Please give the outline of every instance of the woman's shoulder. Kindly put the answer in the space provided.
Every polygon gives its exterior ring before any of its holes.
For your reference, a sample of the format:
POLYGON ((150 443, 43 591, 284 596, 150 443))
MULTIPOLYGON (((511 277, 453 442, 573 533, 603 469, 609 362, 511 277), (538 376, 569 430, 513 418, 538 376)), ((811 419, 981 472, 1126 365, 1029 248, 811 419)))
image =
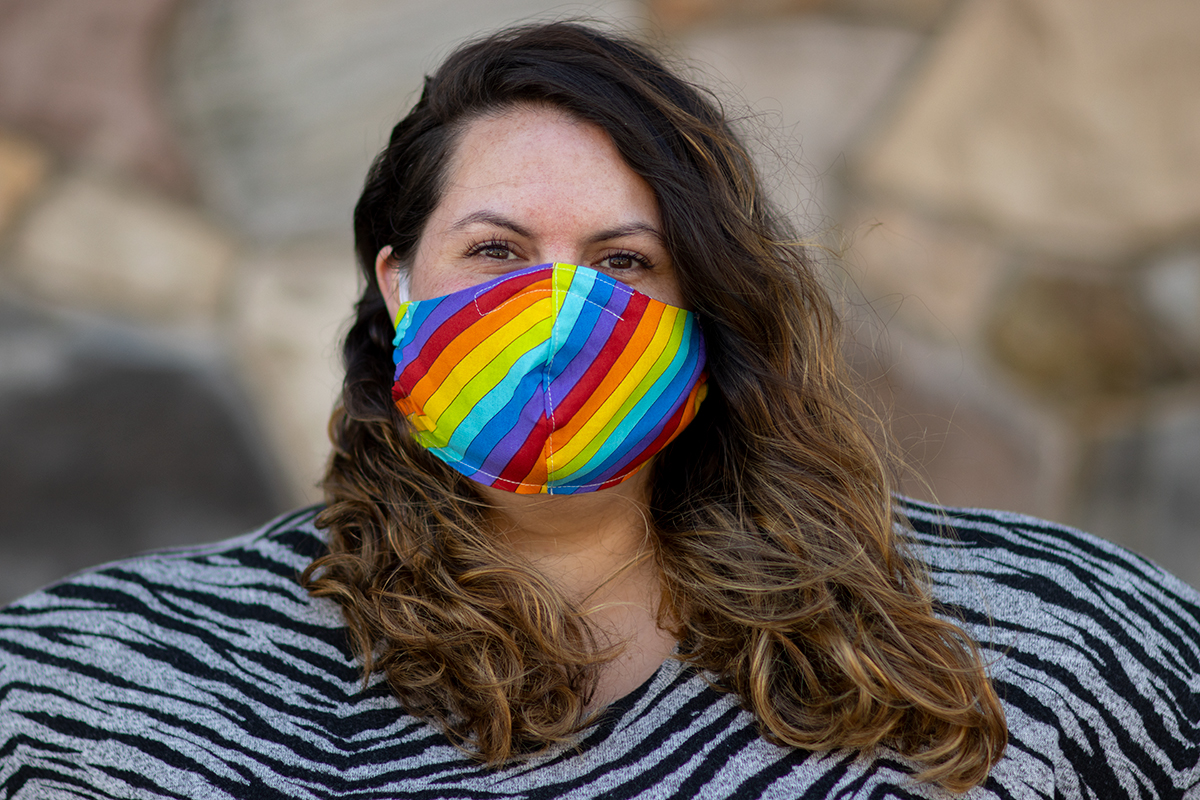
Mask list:
POLYGON ((0 610, 0 652, 6 668, 2 677, 9 680, 22 669, 95 670, 127 668, 133 655, 152 659, 155 653, 190 652, 242 639, 323 637, 333 642, 330 632, 340 629, 341 620, 332 604, 314 603, 297 579, 302 570, 326 549, 320 531, 312 524, 319 509, 314 507, 282 515, 256 531, 217 543, 158 551, 90 568, 25 597, 0 610))
POLYGON ((1200 605, 1200 592, 1148 559, 1111 542, 1070 527, 1023 514, 986 509, 942 507, 901 497, 897 508, 904 516, 902 535, 915 555, 928 564, 934 588, 960 596, 985 587, 994 612, 1036 610, 1039 614, 1054 606, 1063 606, 1107 616, 1112 610, 1114 596, 1123 598, 1129 613, 1157 619, 1172 609, 1194 618, 1200 605), (1020 599, 1037 603, 1023 602, 1008 610, 1007 604, 1020 599))
MULTIPOLYGON (((385 692, 364 688, 335 603, 310 597, 298 580, 299 573, 326 549, 310 508, 284 515, 251 533, 214 544, 153 553, 89 569, 26 597, 0 611, 0 787, 0 795, 17 797, 82 796, 158 796, 155 786, 185 787, 178 796, 214 796, 214 786, 244 787, 246 778, 220 766, 253 762, 295 746, 297 721, 395 706, 385 692)), ((242 796, 239 789, 230 788, 227 796, 242 796)))
POLYGON ((1200 782, 1200 593, 1150 561, 1112 543, 1071 528, 1024 515, 979 509, 946 508, 904 499, 900 506, 914 553, 928 564, 934 599, 943 613, 959 621, 980 647, 1008 716, 1010 731, 1009 758, 1000 763, 994 776, 1015 763, 1036 786, 1035 772, 1043 770, 1054 785, 1077 781, 1074 791, 1122 796, 1138 794, 1136 786, 1153 787, 1160 796, 1174 796, 1200 782))
POLYGON ((304 594, 295 580, 300 571, 325 550, 322 532, 313 525, 320 508, 313 506, 279 516, 257 530, 219 542, 156 551, 86 569, 23 598, 0 611, 6 625, 18 619, 56 612, 93 612, 105 610, 133 610, 152 597, 212 596, 215 602, 257 589, 276 594, 304 594))
POLYGON ((5 677, 11 678, 19 664, 33 669, 54 665, 59 669, 105 669, 109 659, 120 659, 123 668, 134 653, 150 659, 155 652, 195 652, 199 646, 216 647, 222 642, 269 637, 300 639, 317 636, 333 641, 331 632, 340 630, 341 619, 332 603, 314 603, 297 579, 303 569, 326 549, 321 533, 313 524, 319 508, 313 507, 282 515, 255 531, 222 542, 153 552, 87 569, 25 597, 0 611, 0 653, 5 659, 5 677))

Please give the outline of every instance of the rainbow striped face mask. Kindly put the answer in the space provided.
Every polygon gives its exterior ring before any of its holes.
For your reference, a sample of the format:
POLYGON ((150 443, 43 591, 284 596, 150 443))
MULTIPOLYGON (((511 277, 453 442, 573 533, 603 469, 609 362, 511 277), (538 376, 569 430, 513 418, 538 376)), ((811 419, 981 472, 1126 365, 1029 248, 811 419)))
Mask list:
POLYGON ((558 263, 527 268, 440 298, 404 303, 396 318, 394 402, 414 430, 417 441, 454 469, 482 484, 519 493, 571 494, 609 488, 629 478, 681 432, 695 415, 706 393, 705 344, 693 313, 659 302, 591 268, 558 263))

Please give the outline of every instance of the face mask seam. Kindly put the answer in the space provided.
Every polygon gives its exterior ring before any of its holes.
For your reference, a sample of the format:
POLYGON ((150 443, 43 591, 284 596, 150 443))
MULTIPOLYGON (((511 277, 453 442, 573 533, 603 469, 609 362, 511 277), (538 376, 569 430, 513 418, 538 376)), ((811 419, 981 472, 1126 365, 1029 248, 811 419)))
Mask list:
MULTIPOLYGON (((600 286, 607 285, 612 293, 631 298, 640 293, 622 282, 591 268, 555 263, 550 266, 550 289, 524 289, 486 313, 480 307, 479 298, 500 282, 518 277, 517 272, 502 276, 486 288, 477 288, 471 302, 480 319, 518 300, 525 294, 551 294, 551 309, 550 352, 543 368, 543 385, 547 404, 545 412, 550 424, 550 433, 547 437, 547 478, 544 484, 506 479, 482 468, 482 463, 477 469, 464 459, 442 452, 443 448, 429 447, 441 460, 497 482, 515 487, 539 489, 548 494, 558 494, 616 485, 640 470, 648 461, 609 477, 602 481, 583 483, 563 483, 550 489, 550 475, 555 469, 557 420, 552 389, 554 364, 562 335, 559 322, 562 310, 568 297, 595 308, 620 321, 627 319, 625 314, 616 312, 590 298, 590 292, 584 293, 577 289, 573 280, 568 288, 562 287, 562 281, 575 276, 576 270, 583 269, 595 275, 594 282, 600 286)), ((687 309, 672 306, 654 298, 648 298, 652 303, 674 308, 691 315, 687 309)), ((398 346, 394 354, 398 373, 401 353, 398 346)), ((404 306, 415 306, 425 301, 408 301, 404 306)), ((440 298, 430 298, 438 302, 448 299, 457 292, 440 298)), ((704 352, 702 333, 699 337, 700 354, 704 352)), ((695 330, 699 333, 699 320, 694 320, 695 330)), ((706 383, 702 369, 699 383, 706 383)), ((417 335, 410 326, 406 326, 412 336, 417 335)), ((536 268, 525 275, 536 274, 536 268)), ((401 336, 397 329, 397 340, 401 336)))
MULTIPOLYGON (((473 305, 480 316, 486 316, 499 310, 508 304, 517 300, 516 296, 509 298, 488 312, 483 311, 479 306, 479 298, 494 286, 489 286, 509 279, 519 274, 520 271, 501 276, 478 286, 473 297, 473 305)), ((632 297, 637 292, 633 288, 596 270, 592 270, 600 277, 610 281, 613 289, 622 292, 628 297, 632 297)), ((582 301, 594 306, 604 312, 620 320, 624 320, 623 316, 612 311, 587 297, 582 297, 582 301)), ((451 297, 459 292, 453 292, 449 294, 423 301, 408 301, 403 305, 409 305, 415 303, 428 302, 432 300, 441 301, 451 297)), ((527 290, 528 293, 546 293, 546 290, 527 290)), ((531 268, 531 272, 547 269, 540 266, 531 268)), ((551 272, 551 279, 553 284, 553 277, 554 263, 549 268, 551 272)), ((577 268, 581 265, 567 265, 577 268)), ((553 287, 549 293, 553 294, 553 287)), ((553 262, 557 264, 566 262, 553 262)), ((524 291, 518 294, 527 293, 524 291)), ((586 269, 592 268, 582 267, 586 269)))
MULTIPOLYGON (((506 300, 489 311, 484 311, 480 308, 477 294, 474 300, 475 310, 481 317, 485 317, 498 311, 511 303, 517 302, 521 295, 536 295, 547 294, 553 297, 554 289, 547 290, 543 289, 530 289, 521 292, 517 295, 506 300)), ((619 321, 624 320, 623 316, 584 296, 581 301, 597 308, 602 312, 614 317, 619 321)), ((631 291, 628 296, 633 296, 631 291)), ((446 298, 435 298, 441 300, 446 298)), ((429 302, 427 301, 415 301, 419 302, 429 302)))
MULTIPOLYGON (((481 468, 476 470, 467 462, 437 453, 444 448, 425 448, 445 463, 460 465, 472 471, 490 478, 519 486, 540 487, 542 484, 529 483, 507 479, 489 472, 481 468)), ((587 483, 565 484, 555 488, 561 488, 571 489, 597 487, 610 483, 615 480, 619 482, 641 469, 649 462, 645 462, 633 470, 596 483, 587 483)))
POLYGON ((550 431, 547 437, 548 451, 546 485, 547 494, 553 494, 551 486, 551 476, 554 470, 554 436, 557 428, 554 410, 555 406, 552 391, 552 374, 554 358, 557 352, 556 341, 559 314, 558 301, 558 284, 560 271, 556 263, 551 269, 552 307, 550 354, 544 373, 545 391, 550 422, 550 431))

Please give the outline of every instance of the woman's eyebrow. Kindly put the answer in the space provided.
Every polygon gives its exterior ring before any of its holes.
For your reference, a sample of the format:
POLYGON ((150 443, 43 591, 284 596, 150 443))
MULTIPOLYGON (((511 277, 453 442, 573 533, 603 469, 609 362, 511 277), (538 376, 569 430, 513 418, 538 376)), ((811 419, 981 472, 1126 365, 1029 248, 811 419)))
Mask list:
POLYGON ((633 223, 602 231, 588 239, 591 244, 613 239, 641 234, 647 234, 662 242, 664 237, 661 232, 651 225, 640 223, 633 223))
MULTIPOLYGON (((528 229, 504 215, 492 211, 482 210, 469 214, 458 220, 450 226, 450 231, 457 231, 474 224, 483 223, 510 230, 518 235, 525 237, 533 237, 528 229)), ((661 232, 653 226, 645 223, 632 223, 600 231, 589 238, 589 243, 596 243, 619 238, 641 234, 650 235, 661 242, 664 238, 661 232)))
POLYGON ((532 233, 514 221, 500 214, 484 210, 471 213, 460 219, 450 226, 450 231, 457 231, 473 224, 484 223, 510 230, 520 236, 531 237, 532 233))

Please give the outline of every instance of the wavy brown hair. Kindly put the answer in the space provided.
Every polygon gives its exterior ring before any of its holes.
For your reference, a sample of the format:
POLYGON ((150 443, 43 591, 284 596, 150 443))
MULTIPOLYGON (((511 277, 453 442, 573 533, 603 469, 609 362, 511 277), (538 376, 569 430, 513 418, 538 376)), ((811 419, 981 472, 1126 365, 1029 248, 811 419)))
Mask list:
POLYGON ((507 30, 459 48, 426 82, 422 95, 370 169, 355 215, 356 249, 367 284, 343 350, 347 372, 341 405, 330 424, 335 447, 324 482, 328 503, 318 522, 329 530, 329 550, 303 577, 312 594, 338 599, 366 674, 380 671, 407 711, 438 723, 455 743, 493 765, 571 738, 593 721, 588 711, 599 668, 615 651, 601 644, 580 608, 493 533, 489 507, 472 483, 417 446, 391 402, 393 329, 374 272, 375 256, 387 245, 403 266, 441 195, 446 164, 466 123, 522 103, 550 105, 605 129, 628 165, 652 186, 683 294, 701 320, 707 343, 710 394, 694 422, 653 461, 649 520, 662 589, 659 622, 680 641, 679 657, 705 672, 718 689, 736 693, 771 742, 811 749, 893 747, 917 763, 922 778, 959 791, 981 782, 1006 745, 1005 718, 973 643, 958 626, 935 615, 926 575, 898 541, 887 462, 874 442, 843 363, 838 319, 804 249, 795 245, 759 190, 752 163, 715 102, 636 43, 577 24, 556 23, 507 30))

